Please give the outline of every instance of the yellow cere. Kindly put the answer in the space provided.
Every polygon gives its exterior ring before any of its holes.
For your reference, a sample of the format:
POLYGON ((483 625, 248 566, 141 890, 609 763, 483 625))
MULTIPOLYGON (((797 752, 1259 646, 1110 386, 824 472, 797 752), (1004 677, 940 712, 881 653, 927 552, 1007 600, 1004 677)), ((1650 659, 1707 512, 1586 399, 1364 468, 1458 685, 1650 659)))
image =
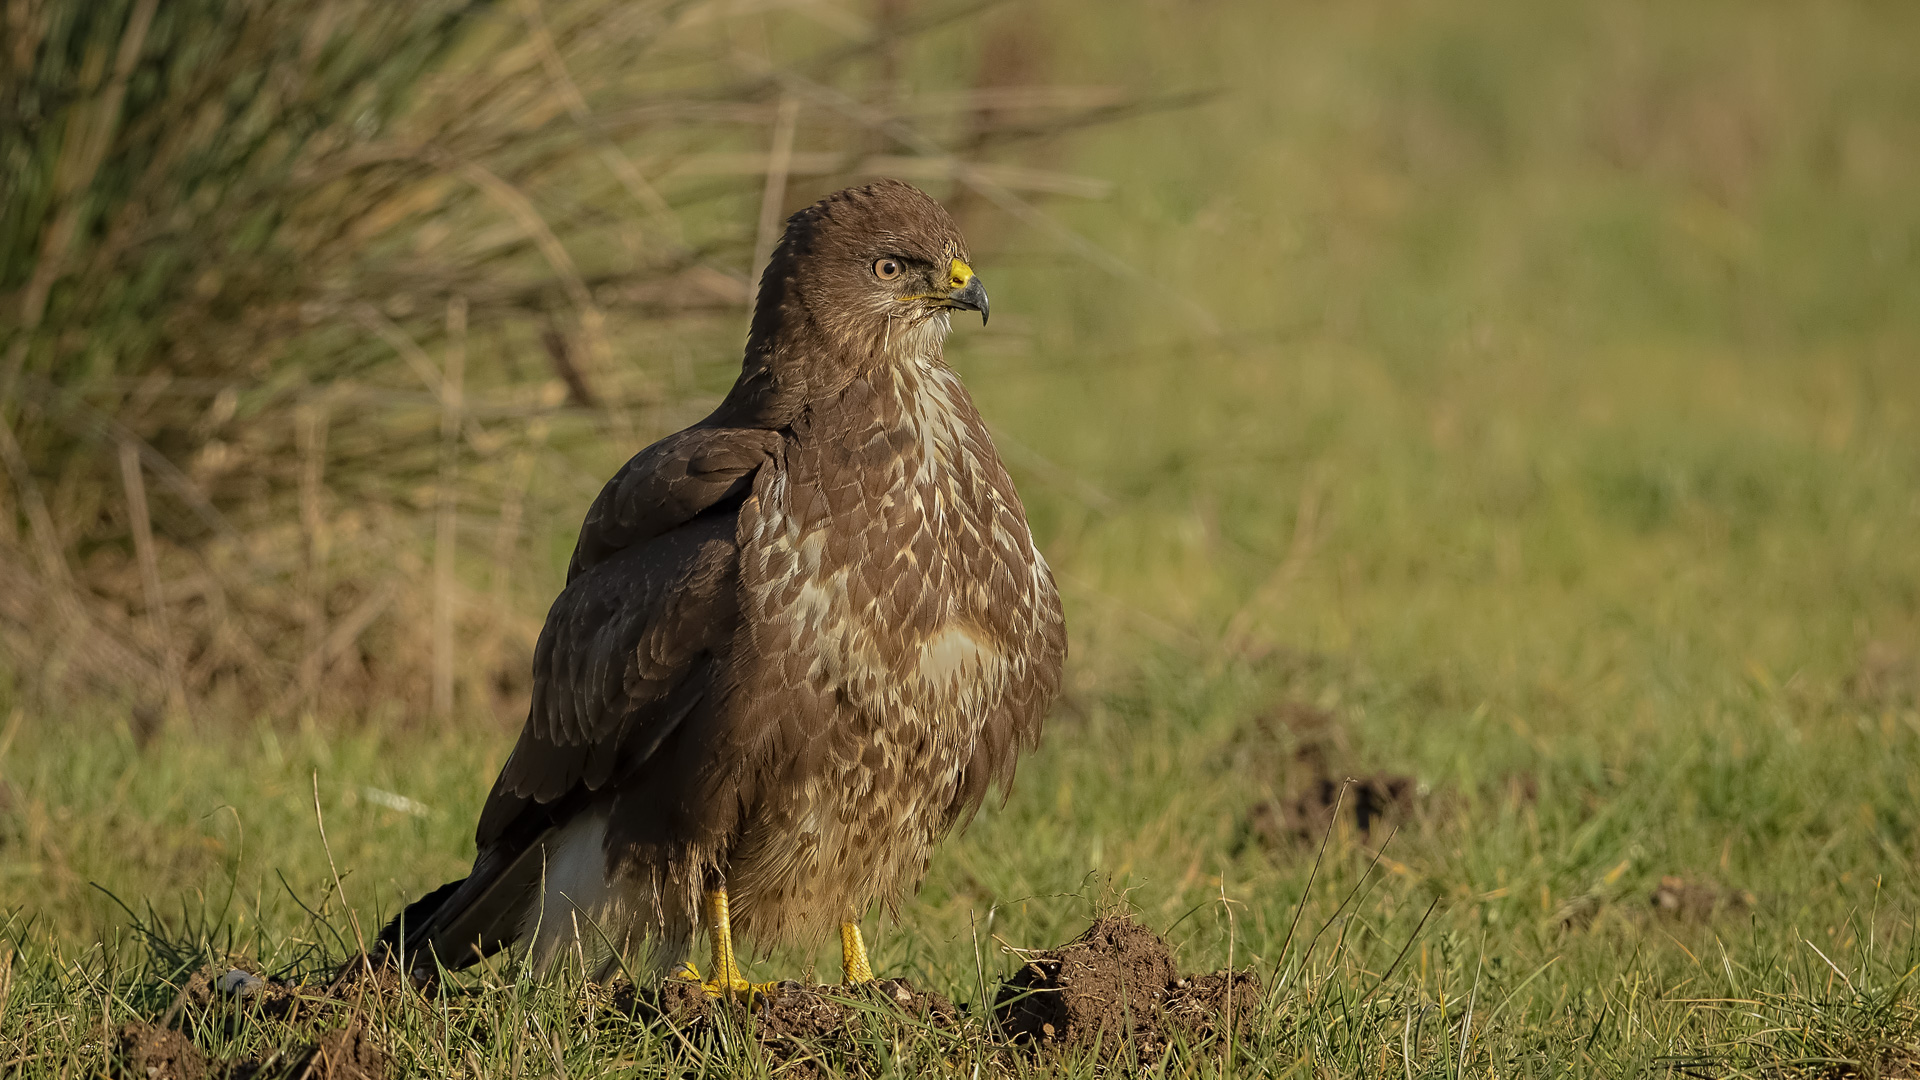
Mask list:
POLYGON ((956 258, 951 262, 950 273, 950 282, 953 288, 958 289, 966 286, 974 276, 974 272, 968 264, 960 259, 956 258))

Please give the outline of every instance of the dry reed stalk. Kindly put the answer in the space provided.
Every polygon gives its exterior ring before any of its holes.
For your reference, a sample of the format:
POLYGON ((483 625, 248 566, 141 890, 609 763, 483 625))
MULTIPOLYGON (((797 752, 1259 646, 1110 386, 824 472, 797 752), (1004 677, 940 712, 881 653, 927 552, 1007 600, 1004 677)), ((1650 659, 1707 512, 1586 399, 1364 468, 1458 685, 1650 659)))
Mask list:
POLYGON ((379 583, 362 601, 333 623, 329 634, 317 650, 308 654, 301 662, 298 684, 277 698, 268 711, 268 715, 283 715, 299 703, 300 685, 317 684, 322 674, 336 661, 342 658, 397 598, 399 587, 393 580, 379 583))
POLYGON ((516 452, 510 467, 498 515, 492 559, 492 575, 491 588, 496 605, 505 610, 509 605, 512 562, 517 546, 525 500, 538 454, 546 446, 552 427, 545 416, 537 416, 528 423, 524 442, 516 452))
MULTIPOLYGON (((606 337, 604 314, 598 306, 567 249, 526 195, 480 164, 473 162, 449 163, 462 177, 487 194, 516 220, 534 242, 570 297, 588 345, 587 352, 595 366, 594 376, 604 381, 609 380, 613 369, 612 349, 606 337)), ((612 434, 622 445, 634 449, 635 431, 625 409, 611 395, 599 394, 612 434)))
MULTIPOLYGON (((963 169, 974 178, 1012 190, 1099 200, 1112 193, 1111 182, 1052 170, 962 161, 958 158, 899 155, 864 155, 843 151, 788 152, 785 171, 789 177, 863 176, 886 176, 924 182, 961 182, 963 169)), ((756 151, 719 151, 679 157, 666 169, 667 178, 765 175, 774 167, 774 154, 756 151)))
MULTIPOLYGON (((863 103, 842 91, 789 70, 765 66, 749 53, 736 52, 734 59, 744 70, 812 101, 858 125, 883 134, 923 157, 941 161, 953 179, 1010 215, 1061 242, 1079 257, 1119 278, 1127 280, 1162 297, 1166 296, 1166 282, 1139 269, 1063 224, 1018 195, 976 164, 947 152, 940 143, 895 116, 863 103)), ((1222 332, 1216 316, 1190 297, 1175 295, 1175 299, 1201 331, 1211 336, 1222 332)))
POLYGON ((119 464, 151 632, 161 657, 168 708, 173 717, 184 718, 189 709, 178 657, 168 621, 139 448, 131 439, 119 443, 119 464))
POLYGON ((454 565, 457 537, 459 435, 462 421, 462 398, 466 359, 468 305, 465 298, 457 295, 448 301, 446 359, 442 370, 441 393, 441 468, 437 497, 434 550, 432 700, 433 714, 444 719, 453 713, 454 670, 453 641, 454 601, 454 565))
POLYGON ((354 306, 353 314, 358 321, 388 344, 408 365, 438 402, 442 398, 443 391, 441 370, 406 331, 369 304, 363 302, 354 306))
MULTIPOLYGON (((327 637, 327 588, 326 569, 328 548, 322 498, 329 417, 326 402, 309 401, 296 408, 296 428, 298 448, 302 461, 298 496, 301 522, 307 541, 306 590, 308 603, 305 650, 310 657, 320 652, 327 637)), ((320 668, 302 663, 297 673, 303 708, 311 712, 317 703, 320 668)))
POLYGON ((763 273, 779 237, 784 216, 782 212, 793 155, 793 147, 799 110, 799 100, 791 94, 782 94, 775 117, 771 145, 765 164, 765 181, 762 194, 755 248, 749 280, 749 295, 763 273))
POLYGON ((14 484, 19 503, 28 516, 30 534, 45 577, 55 590, 70 594, 73 589, 73 579, 58 539, 58 533, 42 493, 7 418, 0 413, 0 461, 4 463, 14 484))
MULTIPOLYGON (((908 0, 874 0, 874 42, 876 69, 869 92, 872 103, 890 114, 897 114, 899 102, 902 96, 902 54, 908 27, 908 0)), ((876 153, 884 149, 886 141, 884 133, 870 129, 863 133, 872 151, 876 153)))
POLYGON ((652 226, 665 226, 673 247, 684 248, 684 235, 677 216, 658 190, 642 175, 629 156, 609 137, 598 123, 559 51, 546 22, 540 0, 520 0, 519 6, 543 65, 571 115, 596 142, 600 158, 632 197, 645 208, 652 226))
MULTIPOLYGON (((901 115, 936 115, 950 113, 972 114, 969 118, 975 136, 992 133, 995 115, 1015 111, 1053 111, 1065 109, 1100 109, 1124 106, 1131 101, 1123 90, 1114 86, 1092 85, 1085 86, 1003 85, 988 83, 965 91, 923 93, 902 104, 899 109, 901 115)), ((995 78, 999 73, 983 72, 981 78, 995 78)))
MULTIPOLYGON (((57 530, 43 497, 4 413, 0 413, 0 454, 14 483, 19 500, 28 515, 30 532, 42 570, 40 594, 55 616, 54 631, 41 659, 40 677, 49 685, 57 686, 64 683, 77 648, 93 636, 88 633, 92 624, 58 540, 57 530)), ((42 614, 29 608, 15 618, 23 624, 38 622, 42 614)), ((108 645, 111 639, 94 638, 97 645, 108 645)), ((15 588, 15 593, 27 593, 25 588, 15 588)))
MULTIPOLYGON (((551 423, 546 415, 537 414, 527 423, 524 436, 511 461, 503 487, 496 523, 492 556, 490 590, 492 607, 497 614, 511 612, 514 607, 512 593, 513 562, 517 553, 526 501, 536 464, 551 435, 551 423)), ((523 659, 507 647, 516 630, 510 619, 500 617, 491 620, 481 651, 488 657, 490 666, 497 672, 519 664, 523 659)), ((553 404, 542 394, 535 403, 553 404)))

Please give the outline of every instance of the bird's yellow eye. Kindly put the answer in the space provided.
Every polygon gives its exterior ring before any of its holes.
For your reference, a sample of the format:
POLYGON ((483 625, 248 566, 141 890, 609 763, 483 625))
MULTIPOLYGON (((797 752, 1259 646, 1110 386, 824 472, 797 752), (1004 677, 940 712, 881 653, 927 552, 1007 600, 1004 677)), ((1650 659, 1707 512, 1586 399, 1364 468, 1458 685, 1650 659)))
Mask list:
POLYGON ((872 269, 876 277, 883 281, 890 281, 899 278, 904 272, 904 267, 900 260, 890 257, 883 257, 874 263, 872 269))

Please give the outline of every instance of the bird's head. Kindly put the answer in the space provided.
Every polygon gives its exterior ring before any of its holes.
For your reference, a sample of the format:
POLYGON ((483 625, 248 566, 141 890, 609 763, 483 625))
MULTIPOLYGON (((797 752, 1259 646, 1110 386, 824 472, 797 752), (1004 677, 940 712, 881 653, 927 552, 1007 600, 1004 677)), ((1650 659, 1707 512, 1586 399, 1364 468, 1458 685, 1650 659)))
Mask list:
POLYGON ((953 310, 977 311, 986 322, 989 302, 982 281, 970 266, 964 242, 950 216, 935 200, 912 186, 896 180, 885 180, 838 192, 793 215, 763 275, 753 325, 753 338, 765 346, 808 343, 816 352, 831 354, 853 368, 918 355, 937 355, 953 310))

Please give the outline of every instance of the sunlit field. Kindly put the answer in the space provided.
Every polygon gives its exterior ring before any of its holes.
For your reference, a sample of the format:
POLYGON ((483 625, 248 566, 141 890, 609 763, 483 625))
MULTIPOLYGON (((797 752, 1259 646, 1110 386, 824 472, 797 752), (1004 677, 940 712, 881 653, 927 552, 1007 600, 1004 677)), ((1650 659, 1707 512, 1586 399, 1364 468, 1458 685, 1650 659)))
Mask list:
MULTIPOLYGON (((897 60, 902 93, 944 88, 997 55, 1025 83, 1117 89, 1141 107, 1039 140, 987 148, 987 161, 1089 181, 1079 195, 1024 194, 1044 222, 925 179, 957 207, 994 300, 991 326, 958 325, 947 349, 993 429, 1063 593, 1072 646, 1065 692, 1012 790, 942 848, 917 899, 867 920, 877 971, 979 1006, 1024 950, 1063 943, 1101 912, 1126 911, 1173 942, 1184 970, 1252 965, 1268 988, 1240 1039, 1133 1066, 918 1036, 818 1064, 829 1075, 1096 1073, 1108 1067, 1201 1076, 1911 1076, 1920 1066, 1920 876, 1920 10, 1880 4, 1218 3, 1008 5, 926 31, 897 60)), ((599 481, 639 445, 701 415, 733 380, 746 314, 737 304, 674 336, 612 297, 608 351, 614 380, 658 377, 665 403, 633 408, 630 433, 556 413, 553 448, 529 457, 523 538, 501 564, 491 532, 463 527, 459 586, 505 613, 456 627, 456 644, 508 673, 462 667, 452 708, 433 713, 429 662, 359 669, 351 696, 210 697, 158 722, 132 696, 47 690, 23 661, 0 687, 0 1072, 46 1077, 108 1071, 107 1030, 166 1012, 187 975, 207 963, 329 972, 404 903, 468 868, 477 811, 518 730, 526 641, 561 582, 574 530, 599 481)), ((539 987, 503 971, 473 978, 471 997, 375 1022, 404 1075, 733 1075, 774 1065, 725 1031, 696 1046, 645 1022, 592 1019, 574 982, 539 987)), ((691 231, 738 240, 730 267, 745 278, 758 209, 759 180, 688 210, 691 231)), ((217 1057, 312 1039, 307 1019, 256 1017, 195 1035, 217 1057)), ((755 980, 835 974, 826 950, 758 957, 755 980)), ((391 557, 424 581, 434 558, 430 527, 391 557)), ((34 559, 26 510, 9 494, 6 550, 34 559)), ((393 650, 427 656, 426 631, 374 629, 393 650)), ((796 178, 784 210, 852 177, 796 178)), ((327 512, 348 515, 371 485, 341 483, 327 512)))

